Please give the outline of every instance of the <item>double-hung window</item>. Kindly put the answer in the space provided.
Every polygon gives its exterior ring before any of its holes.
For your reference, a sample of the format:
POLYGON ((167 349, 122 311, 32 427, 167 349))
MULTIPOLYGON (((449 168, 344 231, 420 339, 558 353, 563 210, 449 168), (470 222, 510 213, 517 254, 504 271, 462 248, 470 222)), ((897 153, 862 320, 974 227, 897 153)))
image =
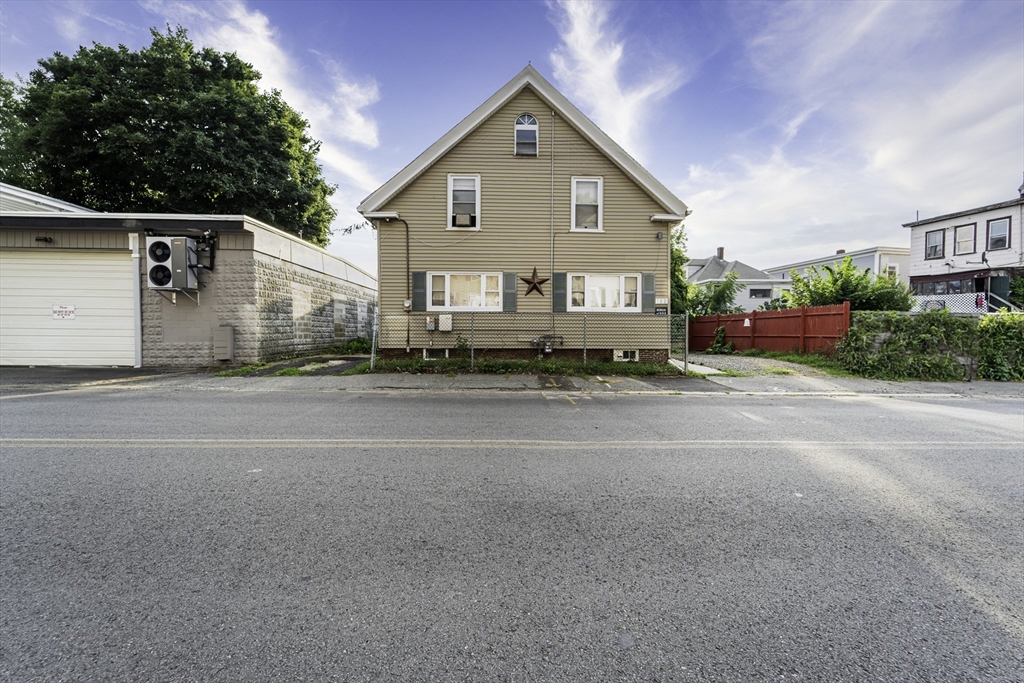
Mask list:
POLYGON ((536 118, 529 114, 523 114, 516 119, 514 128, 515 142, 514 152, 516 156, 538 156, 538 132, 539 126, 536 118))
POLYGON ((944 258, 945 230, 938 230, 925 233, 925 260, 944 258))
POLYGON ((603 178, 579 178, 573 177, 572 182, 572 197, 573 219, 572 230, 587 231, 601 231, 603 227, 603 178))
POLYGON ((430 304, 427 310, 494 310, 498 311, 502 310, 501 273, 428 273, 428 300, 430 304))
POLYGON ((997 250, 1010 248, 1010 217, 988 221, 988 250, 997 250))
POLYGON ((976 228, 976 224, 957 226, 954 230, 954 255, 969 254, 975 253, 976 249, 975 242, 976 228))
POLYGON ((641 279, 639 274, 595 274, 569 273, 570 293, 568 310, 640 311, 639 287, 641 279))
POLYGON ((448 229, 480 229, 480 175, 461 175, 449 174, 448 179, 448 229))

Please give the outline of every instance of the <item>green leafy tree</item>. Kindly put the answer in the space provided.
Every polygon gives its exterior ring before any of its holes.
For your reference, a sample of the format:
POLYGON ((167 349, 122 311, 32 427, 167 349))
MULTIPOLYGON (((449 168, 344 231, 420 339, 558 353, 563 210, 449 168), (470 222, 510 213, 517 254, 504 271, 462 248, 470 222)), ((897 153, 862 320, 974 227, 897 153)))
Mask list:
POLYGON ((308 135, 308 122, 285 102, 278 91, 261 92, 258 86, 260 74, 237 56, 194 46, 181 27, 163 34, 152 29, 153 42, 135 53, 122 45, 115 49, 94 43, 69 57, 59 53, 41 61, 16 94, 5 84, 0 95, 4 98, 2 180, 101 211, 173 212, 245 214, 270 223, 320 245, 326 245, 336 212, 327 201, 336 189, 325 181, 315 158, 321 145, 308 135), (7 112, 7 100, 18 99, 18 106, 7 112))
POLYGON ((29 159, 25 153, 24 144, 25 126, 20 117, 22 102, 15 83, 0 77, 0 178, 11 184, 23 187, 28 184, 29 170, 29 159))
POLYGON ((788 307, 837 305, 849 300, 851 310, 884 310, 907 311, 912 307, 912 295, 909 287, 894 276, 881 276, 873 279, 868 268, 860 269, 853 264, 852 258, 846 256, 840 264, 823 266, 822 271, 815 265, 803 277, 794 269, 791 273, 791 291, 782 293, 788 307))
POLYGON ((684 230, 681 225, 672 230, 670 248, 671 252, 670 265, 670 290, 671 312, 676 313, 686 312, 687 289, 689 285, 686 281, 685 264, 690 260, 685 254, 686 239, 684 230))
POLYGON ((692 316, 699 316, 736 313, 743 312, 743 308, 736 305, 735 300, 737 293, 746 289, 746 285, 737 282, 737 276, 736 272, 729 272, 721 282, 711 282, 698 285, 694 284, 688 285, 683 309, 692 316))

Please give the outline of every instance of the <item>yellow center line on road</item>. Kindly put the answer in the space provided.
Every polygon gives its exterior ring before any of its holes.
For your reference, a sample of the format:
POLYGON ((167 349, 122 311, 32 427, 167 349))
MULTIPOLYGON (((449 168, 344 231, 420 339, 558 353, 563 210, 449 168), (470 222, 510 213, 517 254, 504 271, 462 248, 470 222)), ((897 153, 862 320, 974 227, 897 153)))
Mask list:
POLYGON ((176 448, 407 448, 421 447, 491 449, 662 449, 739 448, 743 449, 809 447, 829 448, 906 449, 914 450, 957 447, 1020 448, 1020 441, 911 441, 903 442, 881 441, 729 440, 672 440, 650 441, 633 440, 581 441, 559 440, 437 439, 317 439, 313 438, 273 439, 231 439, 183 438, 175 436, 161 439, 57 438, 0 438, 0 446, 30 448, 75 447, 84 448, 156 448, 167 449, 172 442, 176 448))

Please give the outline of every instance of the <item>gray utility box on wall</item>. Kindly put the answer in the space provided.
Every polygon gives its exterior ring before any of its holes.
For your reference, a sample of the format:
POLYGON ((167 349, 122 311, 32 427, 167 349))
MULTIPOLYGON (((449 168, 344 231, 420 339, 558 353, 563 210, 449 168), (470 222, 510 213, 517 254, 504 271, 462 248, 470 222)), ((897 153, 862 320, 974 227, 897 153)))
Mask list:
POLYGON ((214 358, 218 361, 234 361, 234 328, 231 326, 221 326, 214 329, 214 358))

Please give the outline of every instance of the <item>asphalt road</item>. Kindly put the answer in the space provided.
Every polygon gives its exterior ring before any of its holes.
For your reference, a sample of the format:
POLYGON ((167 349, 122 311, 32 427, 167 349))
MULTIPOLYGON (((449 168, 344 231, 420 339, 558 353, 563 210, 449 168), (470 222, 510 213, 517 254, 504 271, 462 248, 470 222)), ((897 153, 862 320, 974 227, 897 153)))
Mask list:
POLYGON ((578 680, 741 681, 1024 681, 1024 405, 1017 399, 759 397, 735 395, 644 396, 477 392, 234 391, 199 379, 13 397, 0 401, 0 681, 225 681, 574 681, 578 680))

